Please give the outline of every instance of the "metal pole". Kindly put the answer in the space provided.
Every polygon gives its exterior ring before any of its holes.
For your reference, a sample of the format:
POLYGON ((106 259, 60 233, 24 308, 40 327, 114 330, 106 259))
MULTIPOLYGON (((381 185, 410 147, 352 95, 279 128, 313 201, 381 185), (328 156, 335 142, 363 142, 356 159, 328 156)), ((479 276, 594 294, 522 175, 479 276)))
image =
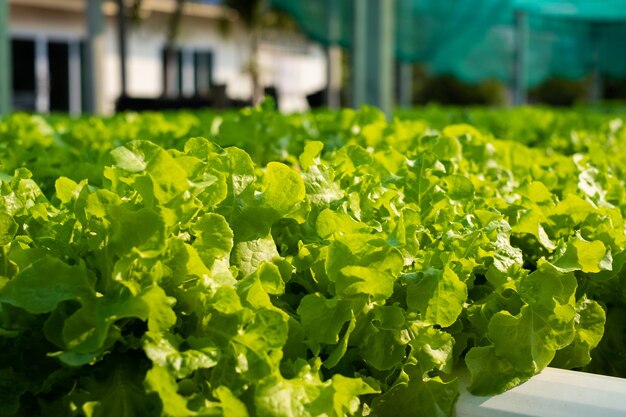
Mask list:
POLYGON ((127 36, 126 13, 124 2, 124 0, 117 0, 118 12, 117 16, 118 32, 118 46, 120 70, 120 81, 121 87, 120 96, 123 97, 127 96, 127 36))
POLYGON ((401 62, 399 72, 399 104, 403 107, 409 107, 413 104, 412 100, 413 94, 413 65, 408 62, 401 62))
POLYGON ((516 11, 515 16, 515 22, 516 26, 515 35, 515 47, 514 78, 513 82, 514 86, 513 104, 518 106, 527 104, 527 93, 526 89, 527 79, 527 55, 528 27, 527 14, 523 11, 516 11))
POLYGON ((357 107, 366 104, 378 107, 390 118, 393 105, 395 25, 395 0, 355 0, 354 4, 355 18, 355 29, 353 47, 353 72, 354 76, 353 101, 353 106, 357 107))
POLYGON ((341 104, 340 102, 341 84, 341 64, 342 56, 341 47, 334 45, 330 45, 326 48, 327 62, 327 79, 328 81, 326 103, 329 108, 339 108, 341 104))
POLYGON ((395 53, 395 0, 378 0, 379 10, 379 31, 380 43, 378 56, 380 68, 379 69, 379 74, 372 74, 374 80, 378 79, 380 83, 379 87, 377 101, 381 104, 377 104, 389 119, 392 114, 394 103, 394 91, 395 79, 394 75, 395 53))
POLYGON ((598 27, 597 24, 592 24, 591 29, 591 40, 593 44, 593 64, 591 76, 591 84, 589 92, 589 101, 592 103, 597 103, 601 101, 603 94, 602 76, 600 66, 600 51, 598 27))
POLYGON ((35 62, 36 84, 36 111, 42 113, 46 113, 50 111, 50 71, 48 47, 48 39, 43 36, 38 36, 35 41, 35 62))
POLYGON ((92 113, 103 113, 103 86, 105 43, 105 30, 104 15, 102 9, 102 0, 87 0, 87 41, 85 54, 86 60, 85 64, 86 110, 92 113))
POLYGON ((328 30, 330 42, 326 49, 327 67, 327 78, 326 105, 330 108, 336 108, 340 107, 341 79, 342 55, 340 47, 337 44, 341 35, 341 23, 337 9, 341 4, 335 0, 326 0, 328 30))
POLYGON ((9 7, 8 0, 0 0, 0 116, 6 115, 11 111, 12 91, 12 72, 11 49, 11 42, 9 30, 9 7))
POLYGON ((366 103, 366 77, 367 73, 368 27, 367 21, 368 13, 368 0, 353 0, 354 6, 354 33, 352 47, 352 106, 357 108, 366 103))
POLYGON ((75 116, 80 115, 82 106, 81 93, 82 89, 80 51, 80 43, 77 41, 72 41, 69 45, 68 57, 69 65, 68 64, 69 72, 69 110, 71 115, 75 116))
POLYGON ((165 75, 164 79, 165 83, 165 87, 164 92, 167 97, 176 97, 182 94, 182 92, 179 87, 179 67, 178 60, 179 54, 174 48, 172 44, 167 44, 165 51, 165 75))
POLYGON ((194 57, 193 50, 186 48, 181 51, 181 57, 182 63, 181 67, 182 75, 181 95, 186 96, 191 96, 195 93, 194 62, 194 57))

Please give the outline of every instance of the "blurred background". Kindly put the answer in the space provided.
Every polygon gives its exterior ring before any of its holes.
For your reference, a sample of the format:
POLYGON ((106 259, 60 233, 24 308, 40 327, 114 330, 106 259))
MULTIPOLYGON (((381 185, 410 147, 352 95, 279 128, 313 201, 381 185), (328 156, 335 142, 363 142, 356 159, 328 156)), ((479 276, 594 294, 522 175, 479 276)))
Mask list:
POLYGON ((572 104, 626 99, 626 0, 156 0, 0 0, 0 113, 18 110, 46 113, 63 111, 75 115, 90 112, 109 114, 119 110, 240 107, 255 103, 266 95, 273 96, 282 111, 291 112, 322 106, 332 107, 374 104, 389 113, 393 107, 435 102, 445 104, 516 105, 538 103, 567 106, 572 104))

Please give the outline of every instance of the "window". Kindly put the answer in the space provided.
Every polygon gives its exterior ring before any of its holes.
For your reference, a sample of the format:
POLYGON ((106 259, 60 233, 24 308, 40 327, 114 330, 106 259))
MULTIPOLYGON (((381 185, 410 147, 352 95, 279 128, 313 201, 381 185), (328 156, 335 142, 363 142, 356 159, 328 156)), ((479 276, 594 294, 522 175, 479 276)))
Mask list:
POLYGON ((162 53, 163 94, 171 97, 196 95, 201 96, 208 96, 210 93, 210 89, 213 84, 213 52, 211 51, 186 48, 182 49, 178 48, 173 51, 174 60, 170 64, 170 68, 167 68, 166 48, 163 48, 162 53))
POLYGON ((162 81, 163 91, 163 95, 170 96, 180 96, 183 89, 183 65, 182 52, 178 49, 173 49, 173 60, 168 68, 167 49, 165 48, 161 52, 162 66, 162 72, 163 76, 162 81))
POLYGON ((82 77, 81 63, 80 40, 50 40, 44 35, 31 38, 20 38, 12 40, 13 71, 12 75, 13 107, 18 110, 45 112, 53 111, 68 112, 78 115, 81 111, 81 83, 82 77))
POLYGON ((209 51, 194 51, 194 67, 195 89, 195 94, 201 96, 208 96, 210 92, 210 89, 213 84, 213 73, 212 75, 213 67, 213 53, 209 51))
POLYGON ((70 110, 69 75, 70 77, 69 50, 69 44, 66 42, 48 42, 48 57, 50 85, 49 92, 49 111, 57 111, 66 112, 70 110))
POLYGON ((35 44, 34 40, 21 40, 13 39, 11 44, 12 48, 13 66, 12 71, 13 109, 20 110, 32 111, 36 110, 36 100, 37 94, 35 68, 35 44))

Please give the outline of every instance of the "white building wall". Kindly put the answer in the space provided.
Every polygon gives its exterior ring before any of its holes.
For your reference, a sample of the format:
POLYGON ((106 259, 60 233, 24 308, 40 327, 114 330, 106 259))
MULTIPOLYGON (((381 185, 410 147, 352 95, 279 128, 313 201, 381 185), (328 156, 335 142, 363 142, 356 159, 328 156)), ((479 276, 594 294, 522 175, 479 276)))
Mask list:
POLYGON ((262 73, 262 80, 265 85, 273 85, 277 88, 279 97, 281 110, 286 112, 303 111, 308 110, 308 104, 305 96, 326 87, 326 58, 322 48, 313 44, 306 45, 306 52, 291 51, 265 43, 261 48, 259 59, 262 73))
MULTIPOLYGON (((215 19, 184 16, 176 43, 181 49, 209 50, 213 52, 213 79, 216 84, 226 84, 227 94, 231 98, 246 99, 251 96, 252 88, 250 78, 245 69, 249 63, 249 50, 248 35, 236 24, 228 33, 222 33, 219 22, 215 19)), ((307 109, 306 95, 323 88, 326 83, 325 56, 321 48, 310 43, 304 48, 292 48, 266 41, 261 44, 259 55, 262 83, 267 86, 272 85, 277 88, 282 111, 299 111, 307 109)), ((165 44, 169 15, 153 12, 136 24, 128 24, 127 88, 130 96, 156 97, 162 94, 162 61, 161 54, 165 44)), ((13 36, 31 38, 42 37, 52 40, 81 40, 86 38, 85 20, 81 11, 45 9, 12 4, 10 20, 10 30, 13 36)), ((103 107, 106 113, 112 113, 121 90, 116 23, 114 16, 108 16, 106 24, 106 46, 103 107)), ((190 85, 188 80, 186 89, 187 93, 190 85)))
POLYGON ((100 98, 104 101, 101 107, 105 114, 112 114, 115 110, 115 102, 121 91, 120 67, 117 46, 117 40, 114 29, 115 24, 113 19, 108 19, 106 23, 105 36, 105 57, 103 61, 105 69, 102 75, 104 87, 102 91, 104 97, 100 98))

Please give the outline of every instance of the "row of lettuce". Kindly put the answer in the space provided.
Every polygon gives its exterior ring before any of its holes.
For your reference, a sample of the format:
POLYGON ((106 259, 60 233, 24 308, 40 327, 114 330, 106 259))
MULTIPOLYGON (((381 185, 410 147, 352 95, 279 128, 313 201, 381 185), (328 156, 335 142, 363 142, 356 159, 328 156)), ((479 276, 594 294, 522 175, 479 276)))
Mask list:
POLYGON ((548 365, 626 377, 626 278, 621 271, 626 260, 625 209, 626 133, 619 118, 602 113, 579 118, 545 109, 508 111, 427 109, 406 114, 390 123, 374 108, 284 116, 265 106, 236 113, 123 114, 109 119, 48 117, 15 114, 0 122, 0 415, 117 416, 452 416, 458 392, 456 370, 467 368, 471 374, 470 391, 481 396, 502 392, 532 377, 548 365), (501 119, 513 120, 527 132, 548 118, 556 121, 543 135, 533 133, 532 149, 521 142, 496 140, 487 130, 501 119), (480 115, 478 129, 467 125, 438 126, 445 117, 471 117, 472 111, 480 115))

